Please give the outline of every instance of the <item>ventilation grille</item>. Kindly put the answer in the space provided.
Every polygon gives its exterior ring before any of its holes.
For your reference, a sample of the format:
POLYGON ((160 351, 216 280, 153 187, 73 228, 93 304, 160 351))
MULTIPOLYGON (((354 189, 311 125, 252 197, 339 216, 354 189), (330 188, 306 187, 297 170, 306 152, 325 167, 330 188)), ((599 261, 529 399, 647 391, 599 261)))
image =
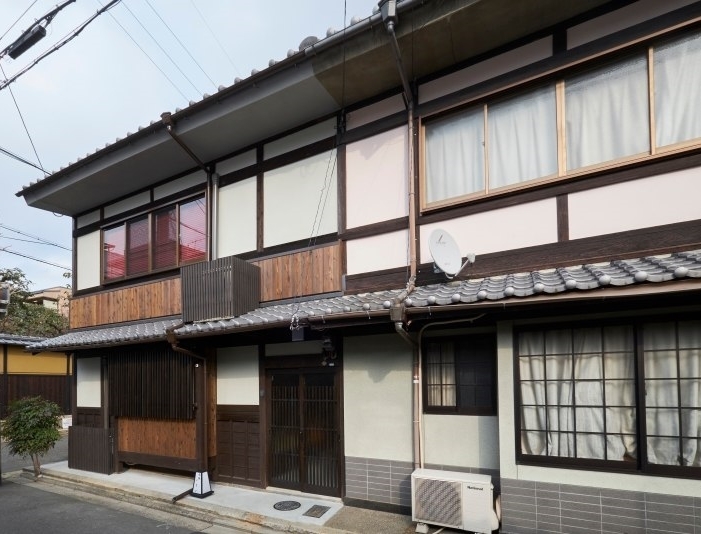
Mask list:
POLYGON ((459 528, 462 527, 461 483, 457 482, 417 478, 415 482, 414 507, 414 520, 417 521, 459 528))

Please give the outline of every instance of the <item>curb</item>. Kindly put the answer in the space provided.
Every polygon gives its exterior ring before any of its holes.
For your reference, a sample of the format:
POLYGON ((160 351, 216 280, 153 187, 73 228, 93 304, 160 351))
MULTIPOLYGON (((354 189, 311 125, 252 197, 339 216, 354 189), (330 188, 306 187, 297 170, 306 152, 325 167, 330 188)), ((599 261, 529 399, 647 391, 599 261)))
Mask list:
MULTIPOLYGON (((35 481, 40 484, 47 484, 82 491, 88 493, 154 509, 225 527, 243 529, 253 534, 265 534, 274 531, 295 534, 354 534, 352 532, 322 526, 306 525, 214 504, 210 504, 205 501, 194 503, 186 501, 172 502, 172 496, 159 492, 105 484, 99 481, 43 470, 41 478, 35 481)), ((34 481, 33 469, 24 467, 20 476, 34 481)))

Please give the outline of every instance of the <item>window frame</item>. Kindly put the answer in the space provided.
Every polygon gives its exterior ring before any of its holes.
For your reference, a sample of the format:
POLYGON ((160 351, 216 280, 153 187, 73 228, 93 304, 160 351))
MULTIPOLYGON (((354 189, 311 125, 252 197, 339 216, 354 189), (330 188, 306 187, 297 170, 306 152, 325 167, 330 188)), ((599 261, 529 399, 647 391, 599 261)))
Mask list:
MULTIPOLYGON (((486 416, 496 416, 498 411, 498 385, 497 368, 496 335, 493 331, 489 333, 469 333, 444 336, 427 336, 422 339, 422 388, 423 414, 449 415, 486 416), (488 357, 484 357, 484 354, 479 355, 480 360, 474 363, 483 363, 487 359, 490 366, 490 406, 479 406, 464 403, 460 393, 461 387, 459 380, 461 367, 465 368, 465 360, 468 356, 461 353, 457 344, 468 344, 471 338, 479 338, 488 343, 486 349, 491 351, 488 357), (455 389, 455 406, 438 406, 429 404, 429 388, 433 386, 428 381, 428 369, 429 363, 428 346, 434 343, 452 343, 455 347, 454 367, 453 374, 454 384, 440 383, 438 387, 453 385, 455 389)), ((462 349, 469 350, 469 345, 462 349)))
MULTIPOLYGON (((647 441, 649 434, 647 430, 648 404, 646 400, 646 378, 644 355, 646 351, 643 341, 645 327, 658 323, 669 323, 674 325, 675 334, 679 329, 679 324, 690 321, 700 321, 701 317, 697 314, 690 317, 649 317, 633 320, 623 320, 606 323, 605 321, 532 325, 514 328, 513 345, 514 432, 515 459, 517 464, 548 467, 597 470, 603 471, 633 473, 644 475, 656 475, 677 478, 701 478, 701 466, 690 466, 649 463, 648 458, 648 446, 647 441), (522 447, 522 398, 519 344, 519 337, 522 333, 533 332, 543 333, 564 330, 575 330, 595 327, 603 329, 610 326, 628 326, 632 328, 634 377, 633 382, 633 394, 635 413, 635 436, 637 447, 635 461, 586 458, 525 454, 522 447)), ((677 335, 676 354, 676 363, 679 370, 679 353, 681 349, 677 335)), ((681 427, 676 438, 681 443, 684 439, 681 427)), ((681 410, 683 406, 670 406, 669 409, 681 410)), ((602 353, 605 362, 606 353, 602 353)), ((678 373, 677 382, 681 379, 678 373)))
POLYGON ((656 117, 655 51, 697 36, 701 39, 701 29, 697 27, 678 31, 669 30, 659 35, 649 37, 627 46, 592 54, 590 58, 578 60, 510 84, 505 87, 490 89, 463 102, 429 113, 419 120, 419 172, 420 212, 426 213, 483 199, 497 197, 550 183, 565 181, 642 162, 649 162, 678 153, 686 153, 701 147, 701 136, 667 145, 657 145, 656 117), (637 57, 645 60, 647 72, 646 97, 647 102, 649 147, 647 151, 568 170, 567 157, 565 83, 569 79, 577 78, 589 71, 595 72, 607 66, 623 64, 637 57), (489 172, 489 132, 487 126, 489 108, 501 102, 554 85, 556 105, 557 172, 553 175, 542 176, 496 188, 490 185, 489 172), (485 122, 484 149, 484 190, 428 201, 427 150, 427 127, 481 107, 485 122))
POLYGON ((102 227, 100 231, 101 248, 100 269, 100 278, 103 285, 116 283, 149 275, 179 269, 181 266, 208 260, 210 250, 207 207, 207 196, 203 191, 194 194, 163 205, 153 207, 147 211, 139 213, 102 227), (180 207, 194 201, 203 201, 205 208, 203 229, 206 242, 203 257, 187 261, 181 261, 180 256, 181 245, 180 240, 181 232, 180 207), (175 209, 177 233, 175 245, 175 264, 154 268, 155 258, 155 234, 156 230, 155 219, 156 215, 166 212, 175 209), (129 224, 137 223, 146 220, 148 238, 147 269, 138 273, 129 274, 129 224), (120 277, 106 278, 107 261, 105 257, 106 252, 105 233, 121 228, 124 242, 124 260, 123 273, 120 277))

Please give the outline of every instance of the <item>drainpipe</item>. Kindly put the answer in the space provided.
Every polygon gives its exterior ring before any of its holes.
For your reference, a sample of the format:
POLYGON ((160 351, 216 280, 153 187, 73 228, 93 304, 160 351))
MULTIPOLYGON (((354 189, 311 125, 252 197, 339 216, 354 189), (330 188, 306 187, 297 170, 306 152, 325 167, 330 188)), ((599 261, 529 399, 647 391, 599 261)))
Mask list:
POLYGON ((204 498, 212 494, 208 471, 207 422, 207 365, 206 358, 194 352, 180 346, 175 334, 175 330, 184 325, 181 323, 166 329, 166 339, 174 351, 187 355, 200 362, 194 365, 201 368, 201 392, 195 400, 196 418, 196 429, 197 448, 200 452, 197 459, 198 466, 194 478, 193 488, 172 498, 172 504, 188 495, 200 498, 204 498))
POLYGON ((211 217, 208 218, 208 223, 210 227, 210 234, 211 238, 210 245, 210 259, 214 260, 218 259, 218 207, 219 173, 213 172, 208 175, 208 181, 210 181, 211 217))
POLYGON ((408 152, 408 181, 409 255, 410 278, 405 289, 395 302, 390 310, 390 315, 395 325, 395 331, 413 347, 412 398, 412 416, 414 468, 422 467, 423 449, 422 438, 421 379, 420 344, 404 329, 405 317, 404 299, 413 291, 417 272, 416 234, 415 185, 414 150, 415 146, 414 117, 414 103, 413 92, 408 81, 403 65, 401 53, 395 31, 395 26, 397 22, 397 11, 396 0, 381 0, 378 5, 389 36, 402 86, 404 99, 407 110, 408 152))

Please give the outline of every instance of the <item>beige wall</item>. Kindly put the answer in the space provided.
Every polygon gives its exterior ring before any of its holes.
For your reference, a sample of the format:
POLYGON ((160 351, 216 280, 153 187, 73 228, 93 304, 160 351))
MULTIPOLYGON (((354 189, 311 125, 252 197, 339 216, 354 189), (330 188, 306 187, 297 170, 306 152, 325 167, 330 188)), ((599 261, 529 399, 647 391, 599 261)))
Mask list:
POLYGON ((380 235, 348 241, 346 245, 346 257, 347 267, 346 274, 355 274, 405 266, 409 264, 408 235, 408 230, 403 230, 380 235))
POLYGON ((362 337, 349 337, 344 339, 343 374, 345 449, 345 456, 412 462, 412 348, 396 334, 362 337))
POLYGON ((245 347, 238 347, 222 348, 217 351, 217 404, 240 405, 259 405, 259 379, 258 346, 247 346, 245 347))
POLYGON ((76 253, 77 259, 76 289, 80 290, 100 285, 100 281, 101 275, 100 271, 101 259, 101 242, 100 231, 96 231, 77 238, 77 249, 76 253))
POLYGON ((498 425, 498 418, 494 416, 439 415, 423 415, 424 439, 424 460, 426 464, 436 464, 452 466, 491 469, 499 469, 498 425))
POLYGON ((8 374, 43 374, 62 375, 66 374, 67 368, 67 357, 61 353, 40 353, 35 355, 25 351, 23 347, 15 347, 9 346, 8 351, 7 370, 8 374))
POLYGON ((216 257, 221 258, 255 250, 257 246, 257 185, 255 176, 220 188, 218 195, 217 246, 217 253, 216 257))

